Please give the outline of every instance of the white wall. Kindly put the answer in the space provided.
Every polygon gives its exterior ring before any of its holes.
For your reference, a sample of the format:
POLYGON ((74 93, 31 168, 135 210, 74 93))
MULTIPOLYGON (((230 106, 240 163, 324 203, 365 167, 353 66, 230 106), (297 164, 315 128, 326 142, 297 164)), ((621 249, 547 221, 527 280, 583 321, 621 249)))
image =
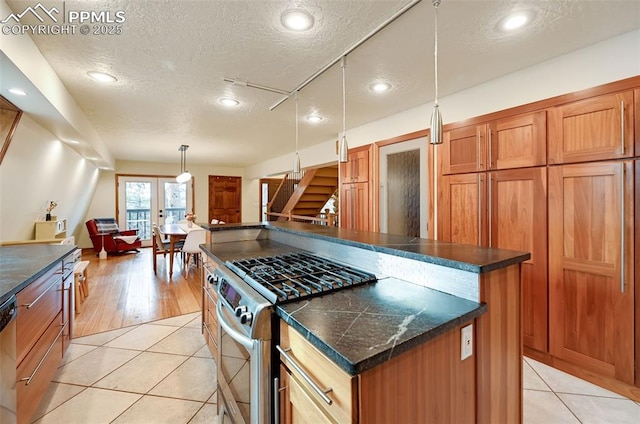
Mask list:
POLYGON ((67 145, 58 140, 29 116, 24 114, 21 119, 0 168, 0 240, 20 240, 33 239, 35 235, 35 220, 44 220, 45 209, 51 199, 59 203, 51 214, 67 219, 67 235, 74 235, 77 239, 84 225, 84 218, 98 180, 99 171, 93 164, 80 156, 67 145))
MULTIPOLYGON (((116 201, 116 174, 127 174, 161 176, 173 176, 179 173, 179 164, 125 161, 116 161, 116 171, 102 171, 86 219, 98 217, 116 217, 115 205, 116 201)), ((238 176, 243 177, 243 168, 211 166, 187 165, 193 176, 194 188, 194 212, 198 217, 198 221, 206 221, 208 217, 208 175, 238 176)), ((242 215, 243 221, 253 221, 257 220, 258 201, 251 190, 245 189, 244 178, 243 178, 242 215)), ((86 229, 76 241, 80 247, 92 247, 86 229)), ((248 186, 256 185, 255 193, 257 193, 257 182, 249 182, 248 186)))
MULTIPOLYGON (((640 75, 640 31, 634 31, 568 54, 455 94, 440 99, 439 103, 444 123, 451 123, 505 109, 639 75, 640 75)), ((428 128, 433 104, 428 103, 362 126, 347 130, 349 147, 356 147, 410 133, 428 128)), ((315 166, 338 161, 334 146, 337 136, 324 143, 301 150, 300 155, 302 167, 315 166)), ((293 158, 292 153, 247 168, 245 172, 247 179, 259 178, 284 172, 290 168, 293 158)))

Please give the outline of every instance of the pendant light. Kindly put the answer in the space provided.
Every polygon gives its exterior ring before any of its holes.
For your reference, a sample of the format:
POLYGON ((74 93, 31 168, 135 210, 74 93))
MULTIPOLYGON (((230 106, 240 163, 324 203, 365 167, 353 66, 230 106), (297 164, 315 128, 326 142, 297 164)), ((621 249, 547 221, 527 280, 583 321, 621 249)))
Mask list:
POLYGON ((293 173, 301 173, 301 167, 299 155, 298 151, 299 133, 299 126, 298 119, 299 121, 298 106, 298 90, 295 93, 295 155, 293 165, 293 173))
POLYGON ((177 183, 184 183, 190 180, 192 176, 186 169, 186 150, 190 147, 187 145, 182 145, 178 148, 181 153, 181 173, 176 178, 177 183))
POLYGON ((346 81, 345 74, 346 62, 346 58, 344 55, 341 60, 342 76, 342 89, 343 111, 343 128, 342 137, 339 144, 339 162, 344 163, 348 162, 348 145, 346 137, 346 81))
POLYGON ((430 143, 434 145, 441 144, 443 143, 442 118, 439 108, 438 101, 438 53, 437 49, 438 43, 438 7, 440 3, 440 0, 432 0, 432 3, 435 9, 435 31, 434 54, 434 71, 435 91, 434 106, 431 118, 430 131, 430 143))

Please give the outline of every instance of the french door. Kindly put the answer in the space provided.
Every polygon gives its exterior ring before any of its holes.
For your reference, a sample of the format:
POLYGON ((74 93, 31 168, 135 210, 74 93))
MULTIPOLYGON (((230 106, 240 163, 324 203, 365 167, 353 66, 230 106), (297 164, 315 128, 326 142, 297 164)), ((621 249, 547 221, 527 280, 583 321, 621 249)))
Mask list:
POLYGON ((176 223, 184 218, 187 211, 192 211, 192 179, 186 183, 177 183, 175 178, 163 177, 118 176, 118 221, 121 229, 138 229, 138 233, 144 246, 150 246, 152 238, 152 224, 176 223))

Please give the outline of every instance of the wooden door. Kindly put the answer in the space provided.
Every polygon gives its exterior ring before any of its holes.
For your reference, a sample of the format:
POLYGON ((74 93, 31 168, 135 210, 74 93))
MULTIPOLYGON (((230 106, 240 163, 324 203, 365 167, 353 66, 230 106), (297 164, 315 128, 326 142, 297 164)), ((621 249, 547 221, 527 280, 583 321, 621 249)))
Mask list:
POLYGON ((344 228, 363 231, 370 231, 371 227, 370 198, 369 194, 370 188, 369 183, 365 182, 364 183, 342 184, 340 203, 340 226, 344 228))
POLYGON ((209 214, 208 219, 210 223, 213 218, 228 223, 237 223, 241 222, 241 187, 242 181, 241 177, 223 176, 209 176, 209 214))
POLYGON ((488 127, 485 123, 481 125, 463 127, 444 132, 443 137, 443 155, 442 159, 443 169, 443 174, 454 174, 474 172, 486 170, 486 155, 487 145, 486 136, 488 127))
POLYGON ((631 161, 568 165, 549 168, 549 328, 550 334, 549 349, 551 354, 588 370, 630 384, 634 384, 634 295, 632 230, 633 226, 633 187, 631 161))
POLYGON ((498 120, 492 123, 489 130, 488 155, 489 160, 488 169, 507 169, 546 165, 547 128, 546 121, 546 110, 537 112, 514 116, 498 120))
POLYGON ((482 173, 465 174, 444 176, 440 178, 441 188, 439 193, 437 214, 438 222, 438 240, 465 244, 482 245, 487 245, 487 239, 486 186, 486 175, 482 173))
POLYGON ((633 156, 634 131, 634 113, 633 90, 603 95, 567 104, 550 109, 549 116, 549 154, 548 163, 553 164, 624 158, 633 156))
POLYGON ((547 170, 543 167, 492 172, 489 176, 489 197, 490 221, 489 230, 491 247, 530 252, 532 258, 522 263, 521 271, 522 293, 522 321, 524 345, 543 352, 547 352, 547 179, 547 170))

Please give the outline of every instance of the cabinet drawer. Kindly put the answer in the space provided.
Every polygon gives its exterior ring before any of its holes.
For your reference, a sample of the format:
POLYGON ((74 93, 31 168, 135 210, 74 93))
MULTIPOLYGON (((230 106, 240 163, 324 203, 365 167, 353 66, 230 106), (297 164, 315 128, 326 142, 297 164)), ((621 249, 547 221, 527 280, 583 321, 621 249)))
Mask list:
POLYGON ((18 314, 16 322, 16 328, 17 332, 16 341, 17 364, 19 365, 47 328, 61 311, 62 307, 62 263, 60 263, 17 294, 18 308, 18 314))
POLYGON ((64 328, 61 324, 61 312, 48 327, 42 336, 17 369, 17 406, 19 423, 29 422, 48 387, 63 357, 62 334, 64 328))
POLYGON ((291 375, 305 392, 307 396, 320 406, 338 423, 348 423, 357 422, 357 394, 356 379, 345 372, 313 346, 296 331, 281 320, 280 326, 281 334, 280 345, 288 354, 321 389, 331 388, 327 395, 333 403, 329 404, 305 382, 300 373, 281 355, 281 362, 291 371, 291 375))

